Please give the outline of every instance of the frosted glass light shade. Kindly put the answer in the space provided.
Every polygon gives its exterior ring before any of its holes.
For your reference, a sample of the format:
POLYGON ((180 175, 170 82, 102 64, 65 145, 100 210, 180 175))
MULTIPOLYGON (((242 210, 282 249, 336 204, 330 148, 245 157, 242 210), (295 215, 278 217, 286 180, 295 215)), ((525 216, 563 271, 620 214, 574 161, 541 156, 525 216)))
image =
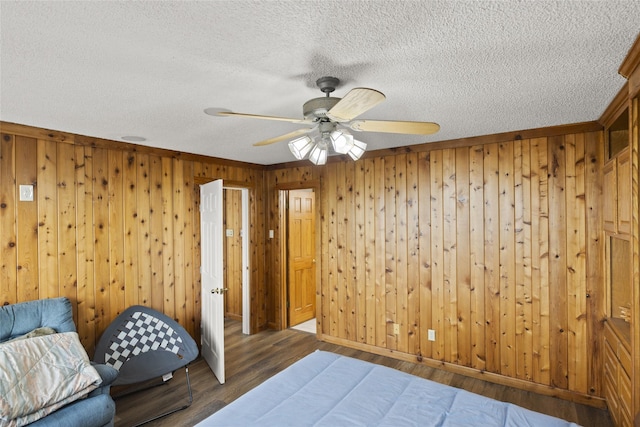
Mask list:
POLYGON ((364 153, 367 147, 367 144, 363 142, 353 139, 353 146, 348 152, 348 154, 354 161, 359 159, 364 153))
POLYGON ((347 154, 351 150, 354 145, 354 139, 352 135, 348 131, 344 130, 336 130, 331 133, 330 137, 333 148, 336 153, 343 154, 347 154))
POLYGON ((314 146, 309 155, 309 160, 316 165, 322 165, 326 164, 328 152, 327 146, 325 142, 321 141, 314 146))
POLYGON ((290 150, 296 159, 300 160, 304 159, 306 155, 310 152, 313 147, 313 140, 308 136, 304 136, 290 141, 288 144, 290 150))

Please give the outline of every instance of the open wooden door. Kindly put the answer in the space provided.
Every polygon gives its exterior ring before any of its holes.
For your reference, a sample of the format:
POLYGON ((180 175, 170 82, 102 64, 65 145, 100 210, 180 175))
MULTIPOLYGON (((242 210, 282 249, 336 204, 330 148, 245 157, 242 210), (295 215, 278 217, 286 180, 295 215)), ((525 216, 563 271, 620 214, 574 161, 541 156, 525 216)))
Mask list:
POLYGON ((201 319, 202 355, 221 384, 225 383, 224 338, 224 316, 223 253, 223 184, 222 179, 201 185, 201 200, 200 204, 201 224, 201 271, 202 315, 201 319))
POLYGON ((288 225, 288 284, 289 326, 293 326, 315 317, 316 285, 315 228, 315 195, 313 191, 303 190, 289 190, 288 225))

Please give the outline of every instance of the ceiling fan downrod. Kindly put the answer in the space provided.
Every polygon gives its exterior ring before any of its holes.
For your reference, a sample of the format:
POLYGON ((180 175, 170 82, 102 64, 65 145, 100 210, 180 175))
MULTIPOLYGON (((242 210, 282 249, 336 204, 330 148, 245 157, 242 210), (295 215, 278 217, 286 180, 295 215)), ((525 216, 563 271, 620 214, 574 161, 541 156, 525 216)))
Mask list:
POLYGON ((316 84, 322 92, 326 94, 328 98, 332 92, 336 90, 334 89, 339 85, 340 81, 338 78, 327 76, 317 79, 316 84))

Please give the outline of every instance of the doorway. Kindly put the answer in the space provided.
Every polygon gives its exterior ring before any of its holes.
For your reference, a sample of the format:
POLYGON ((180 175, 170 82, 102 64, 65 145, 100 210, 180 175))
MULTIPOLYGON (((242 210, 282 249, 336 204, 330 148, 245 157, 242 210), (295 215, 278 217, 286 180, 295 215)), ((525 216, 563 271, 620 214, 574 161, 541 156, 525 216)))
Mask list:
POLYGON ((285 231, 286 263, 286 301, 287 327, 293 327, 311 321, 316 318, 316 217, 315 192, 311 189, 297 189, 286 192, 286 227, 285 231))
POLYGON ((235 276, 241 277, 240 286, 242 290, 233 290, 242 296, 242 334, 250 334, 250 293, 249 270, 249 189, 240 187, 223 187, 223 180, 208 180, 200 185, 201 268, 201 294, 202 298, 201 333, 202 355, 222 385, 225 381, 224 336, 225 315, 227 311, 225 302, 230 283, 226 280, 225 273, 236 264, 225 267, 228 262, 224 254, 225 238, 237 234, 242 245, 241 254, 241 272, 234 272, 235 276), (233 188, 240 196, 226 206, 224 201, 227 188, 233 188), (239 224, 238 230, 225 228, 224 216, 230 208, 233 224, 239 224), (241 217, 240 221, 236 223, 236 217, 241 217))
POLYGON ((243 334, 249 334, 249 318, 250 310, 248 288, 249 275, 248 254, 248 190, 244 188, 231 187, 225 186, 223 190, 223 217, 224 239, 223 249, 224 265, 224 286, 227 290, 225 294, 224 308, 225 318, 243 322, 243 334))

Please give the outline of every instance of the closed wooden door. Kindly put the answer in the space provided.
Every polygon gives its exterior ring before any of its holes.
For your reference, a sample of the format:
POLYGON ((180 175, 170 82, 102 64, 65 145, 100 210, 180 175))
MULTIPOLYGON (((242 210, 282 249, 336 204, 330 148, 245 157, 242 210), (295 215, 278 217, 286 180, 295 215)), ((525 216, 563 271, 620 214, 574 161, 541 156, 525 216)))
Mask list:
POLYGON ((293 326, 315 317, 316 283, 315 236, 315 199, 313 191, 297 190, 290 190, 289 194, 288 221, 288 256, 289 326, 293 326))

